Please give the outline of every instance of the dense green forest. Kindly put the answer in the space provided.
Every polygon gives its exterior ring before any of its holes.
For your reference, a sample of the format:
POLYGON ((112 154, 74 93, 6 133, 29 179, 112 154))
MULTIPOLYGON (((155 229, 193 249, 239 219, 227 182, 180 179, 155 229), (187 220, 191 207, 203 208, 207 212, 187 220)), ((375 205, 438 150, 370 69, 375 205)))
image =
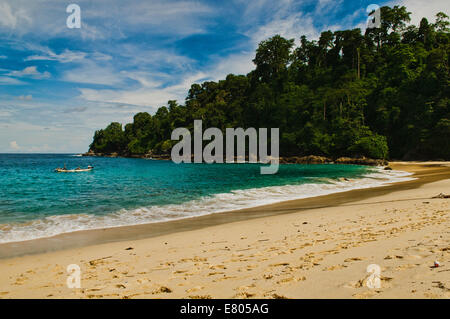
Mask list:
POLYGON ((170 141, 172 130, 178 127, 192 128, 194 119, 202 119, 204 128, 217 127, 223 130, 228 127, 268 127, 278 127, 280 131, 280 156, 322 155, 335 158, 341 156, 365 156, 373 158, 416 159, 450 159, 449 59, 450 40, 448 16, 438 12, 434 24, 422 18, 419 26, 409 25, 410 14, 405 7, 381 7, 381 28, 368 29, 363 35, 359 29, 331 32, 322 32, 318 41, 310 41, 304 36, 300 37, 300 45, 295 48, 294 39, 286 39, 278 35, 260 43, 254 59, 255 69, 247 75, 228 75, 225 80, 192 85, 183 106, 172 100, 153 115, 144 112, 136 114, 133 122, 122 127, 121 123, 112 123, 106 128, 96 132, 90 150, 96 153, 118 153, 125 156, 169 153, 176 141, 170 141))

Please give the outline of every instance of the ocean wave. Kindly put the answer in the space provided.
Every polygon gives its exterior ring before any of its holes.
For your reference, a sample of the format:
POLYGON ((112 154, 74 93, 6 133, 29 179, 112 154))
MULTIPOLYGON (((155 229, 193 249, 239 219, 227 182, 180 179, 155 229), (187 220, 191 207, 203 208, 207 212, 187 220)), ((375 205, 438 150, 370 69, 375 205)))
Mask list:
POLYGON ((314 179, 314 182, 296 185, 275 186, 240 190, 208 196, 181 204, 145 207, 129 210, 123 209, 116 212, 102 216, 86 214, 60 215, 51 216, 38 220, 31 221, 26 223, 8 224, 0 225, 0 243, 15 242, 55 236, 59 234, 85 230, 108 228, 160 222, 186 218, 271 204, 289 200, 307 198, 358 189, 378 187, 393 183, 412 180, 411 173, 400 171, 386 171, 378 168, 360 178, 354 179, 314 179))

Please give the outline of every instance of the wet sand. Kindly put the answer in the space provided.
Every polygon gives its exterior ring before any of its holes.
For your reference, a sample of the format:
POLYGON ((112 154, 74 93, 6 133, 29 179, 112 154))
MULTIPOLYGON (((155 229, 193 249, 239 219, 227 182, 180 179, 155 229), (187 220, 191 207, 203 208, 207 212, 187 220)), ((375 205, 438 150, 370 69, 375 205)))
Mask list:
POLYGON ((390 164, 393 169, 414 172, 416 180, 376 188, 357 190, 306 199, 296 200, 254 208, 162 223, 79 232, 25 242, 0 245, 0 293, 0 298, 199 298, 371 298, 450 298, 450 272, 449 199, 430 198, 440 193, 450 193, 450 168, 439 163, 397 163, 390 164), (67 275, 66 266, 77 263, 81 269, 81 288, 69 289, 66 284, 67 275), (380 265, 381 288, 367 288, 367 267, 372 264, 380 265), (442 264, 437 268, 431 268, 435 259, 442 264), (21 257, 10 256, 29 254, 21 257))

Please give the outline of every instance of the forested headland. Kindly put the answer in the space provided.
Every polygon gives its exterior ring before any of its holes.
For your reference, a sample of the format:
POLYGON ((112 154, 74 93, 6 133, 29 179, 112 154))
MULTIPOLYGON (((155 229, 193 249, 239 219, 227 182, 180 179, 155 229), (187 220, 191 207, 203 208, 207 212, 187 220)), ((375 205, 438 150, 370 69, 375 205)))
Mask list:
POLYGON ((116 153, 122 156, 139 156, 147 154, 168 154, 176 141, 171 141, 171 131, 179 127, 193 128, 194 119, 202 119, 204 128, 217 127, 224 131, 228 127, 280 128, 280 156, 318 155, 334 158, 345 156, 354 157, 363 156, 382 159, 450 159, 449 64, 450 41, 448 16, 439 12, 434 23, 423 18, 418 26, 410 25, 410 14, 405 7, 381 7, 382 27, 369 29, 363 35, 360 29, 322 32, 318 40, 309 40, 304 36, 300 36, 300 45, 296 47, 293 39, 286 39, 277 35, 260 43, 254 58, 255 69, 246 75, 229 75, 223 80, 192 85, 183 104, 173 101, 159 108, 154 115, 143 112, 135 115, 133 123, 128 124, 112 123, 104 129, 96 131, 89 152, 107 154, 116 153))

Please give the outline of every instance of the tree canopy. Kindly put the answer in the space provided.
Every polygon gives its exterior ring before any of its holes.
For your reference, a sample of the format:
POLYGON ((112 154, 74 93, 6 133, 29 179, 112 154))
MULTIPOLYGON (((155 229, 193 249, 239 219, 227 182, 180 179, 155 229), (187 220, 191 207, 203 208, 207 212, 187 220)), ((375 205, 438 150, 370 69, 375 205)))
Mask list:
POLYGON ((170 139, 172 130, 178 127, 193 128, 193 119, 202 119, 204 127, 217 127, 224 131, 228 127, 278 127, 280 131, 280 154, 284 156, 319 155, 332 157, 347 156, 365 156, 375 158, 432 159, 450 159, 449 64, 450 41, 448 16, 440 11, 434 24, 423 18, 418 26, 409 25, 410 14, 405 7, 381 7, 382 24, 380 28, 368 29, 363 35, 360 29, 322 32, 318 40, 309 40, 304 36, 300 36, 300 45, 295 48, 294 39, 285 39, 278 34, 260 43, 254 59, 255 69, 247 75, 229 75, 223 80, 192 85, 183 106, 172 100, 153 115, 144 112, 136 114, 133 122, 122 127, 120 123, 112 123, 106 128, 95 132, 94 139, 90 147, 92 152, 105 153, 116 152, 123 155, 161 154, 169 153, 173 143, 170 139))

